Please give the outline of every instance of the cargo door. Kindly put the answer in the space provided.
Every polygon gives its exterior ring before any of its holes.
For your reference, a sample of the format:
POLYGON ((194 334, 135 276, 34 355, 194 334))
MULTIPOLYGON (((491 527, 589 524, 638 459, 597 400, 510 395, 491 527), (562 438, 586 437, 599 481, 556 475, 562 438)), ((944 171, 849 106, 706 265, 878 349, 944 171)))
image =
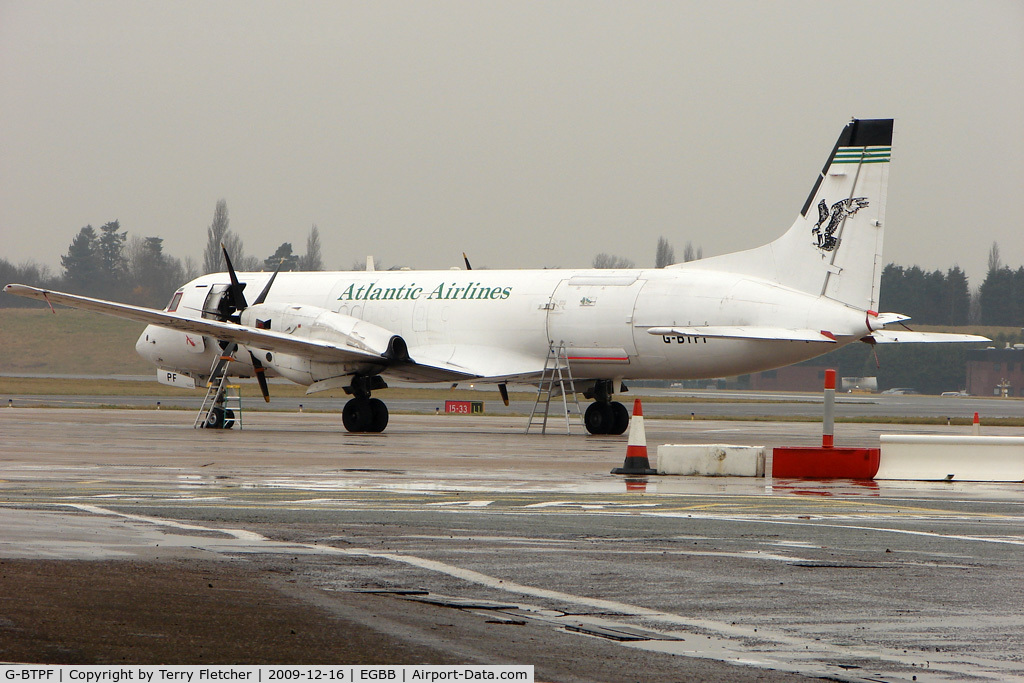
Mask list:
POLYGON ((639 293, 646 281, 635 275, 593 275, 587 274, 562 280, 557 286, 548 305, 547 325, 548 337, 556 346, 564 342, 573 368, 582 365, 625 365, 637 354, 633 338, 633 317, 635 304, 639 293))

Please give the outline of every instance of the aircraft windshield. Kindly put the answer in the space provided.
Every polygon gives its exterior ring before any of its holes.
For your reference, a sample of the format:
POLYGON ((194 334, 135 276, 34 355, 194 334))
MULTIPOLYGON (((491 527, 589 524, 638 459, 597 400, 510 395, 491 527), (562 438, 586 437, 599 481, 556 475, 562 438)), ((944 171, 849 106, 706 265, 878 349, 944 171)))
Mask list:
POLYGON ((171 300, 166 309, 167 312, 176 312, 181 299, 183 295, 183 292, 179 290, 173 296, 171 300))

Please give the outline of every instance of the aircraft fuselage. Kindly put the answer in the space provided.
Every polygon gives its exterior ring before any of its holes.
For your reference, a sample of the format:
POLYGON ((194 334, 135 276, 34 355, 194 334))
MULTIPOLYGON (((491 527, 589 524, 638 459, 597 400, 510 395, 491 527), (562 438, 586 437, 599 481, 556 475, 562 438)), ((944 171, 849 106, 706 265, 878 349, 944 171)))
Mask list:
MULTIPOLYGON (((487 377, 515 377, 541 373, 551 345, 564 344, 575 377, 598 379, 680 379, 730 376, 783 366, 823 354, 870 333, 867 311, 745 275, 683 268, 636 270, 539 270, 407 271, 279 273, 266 303, 290 307, 309 306, 371 323, 404 338, 412 360, 426 359, 482 370, 487 377), (648 329, 680 326, 767 326, 821 330, 835 337, 836 343, 727 338, 648 333, 648 329)), ((149 325, 137 344, 138 353, 160 367, 200 376, 207 373, 219 348, 212 339, 149 325)), ((212 289, 228 283, 227 274, 212 274, 185 284, 174 312, 199 318, 212 289)), ((294 381, 309 385, 338 374, 338 368, 318 368, 309 363, 294 368, 282 363, 272 369, 294 381)), ((240 273, 250 292, 261 290, 270 273, 240 273)), ((282 329, 271 319, 266 324, 282 332, 317 335, 312 330, 282 329)))

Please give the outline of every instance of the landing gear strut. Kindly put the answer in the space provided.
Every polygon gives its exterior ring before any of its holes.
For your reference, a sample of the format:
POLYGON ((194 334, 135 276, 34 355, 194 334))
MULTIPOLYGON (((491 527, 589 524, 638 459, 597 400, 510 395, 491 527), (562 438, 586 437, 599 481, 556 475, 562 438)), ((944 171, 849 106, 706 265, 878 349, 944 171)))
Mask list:
POLYGON ((342 418, 346 431, 358 433, 378 433, 383 432, 389 422, 389 412, 385 403, 379 399, 371 398, 370 393, 371 389, 383 388, 387 386, 379 376, 354 377, 352 386, 346 387, 346 391, 355 395, 343 408, 342 418))
POLYGON ((589 433, 597 435, 620 435, 625 432, 628 427, 630 418, 628 411, 623 404, 611 400, 613 385, 612 380, 598 380, 592 392, 593 396, 585 394, 588 398, 594 398, 595 402, 590 405, 585 412, 584 417, 585 427, 589 433))

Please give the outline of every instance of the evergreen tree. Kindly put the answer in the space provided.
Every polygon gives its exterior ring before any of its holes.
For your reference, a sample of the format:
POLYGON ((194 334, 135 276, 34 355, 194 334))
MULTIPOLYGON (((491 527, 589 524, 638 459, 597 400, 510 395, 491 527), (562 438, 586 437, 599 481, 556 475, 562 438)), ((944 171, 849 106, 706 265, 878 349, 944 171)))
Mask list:
POLYGON ((970 321, 971 296, 966 275, 956 264, 946 272, 946 283, 943 302, 943 308, 946 318, 943 323, 954 326, 968 325, 970 321))
POLYGON ((966 276, 956 265, 944 274, 938 270, 926 272, 917 266, 906 268, 890 263, 883 270, 881 277, 880 310, 907 314, 916 324, 943 325, 966 325, 970 319, 971 297, 966 276))
POLYGON ((120 232, 119 221, 115 220, 102 226, 98 240, 99 253, 106 278, 110 284, 115 284, 122 279, 126 271, 126 259, 123 252, 128 232, 120 232))
POLYGON ((1009 267, 1003 266, 996 269, 991 269, 981 286, 979 294, 980 316, 981 325, 1008 326, 1020 326, 1022 322, 1021 308, 1023 300, 1019 296, 1024 293, 1024 288, 1016 283, 1020 279, 1009 267))
POLYGON ((263 269, 272 271, 280 268, 281 271, 292 271, 297 270, 299 259, 293 252, 291 243, 286 242, 279 246, 273 255, 264 260, 263 269))
POLYGON ((97 235, 92 225, 87 225, 80 230, 73 240, 66 255, 61 257, 61 263, 65 272, 64 276, 69 288, 74 292, 81 293, 91 292, 99 281, 103 272, 103 264, 97 235))
POLYGON ((148 275, 146 282, 148 298, 152 305, 160 306, 167 302, 172 294, 184 282, 184 273, 180 261, 163 253, 163 239, 159 237, 147 237, 143 240, 141 257, 143 266, 148 275))

